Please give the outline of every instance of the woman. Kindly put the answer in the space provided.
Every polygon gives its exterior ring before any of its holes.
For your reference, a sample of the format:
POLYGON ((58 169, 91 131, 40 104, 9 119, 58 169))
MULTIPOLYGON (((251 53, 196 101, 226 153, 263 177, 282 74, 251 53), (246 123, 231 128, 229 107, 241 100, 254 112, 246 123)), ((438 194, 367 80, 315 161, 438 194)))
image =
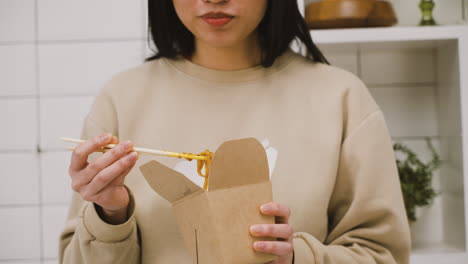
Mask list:
MULTIPOLYGON (((382 112, 360 80, 351 74, 327 65, 324 57, 312 42, 295 0, 149 0, 150 29, 157 52, 142 65, 118 75, 102 89, 85 121, 82 137, 90 139, 78 146, 73 153, 69 171, 75 192, 67 223, 61 238, 60 261, 64 263, 190 263, 189 258, 177 229, 170 205, 150 188, 135 166, 139 155, 132 151, 133 144, 152 148, 194 152, 208 148, 214 150, 225 140, 249 137, 269 140, 279 154, 272 180, 275 201, 261 206, 261 213, 277 217, 275 225, 255 225, 250 228, 252 236, 273 237, 277 240, 254 242, 253 250, 275 254, 277 263, 407 263, 409 255, 409 232, 390 139, 382 112), (307 57, 296 54, 287 48, 296 37, 307 48, 307 57), (119 143, 119 147, 103 155, 91 154, 108 143, 118 143, 117 137, 132 140, 119 143)), ((177 160, 161 157, 160 161, 173 168, 177 160)), ((138 159, 138 166, 151 159, 143 156, 138 159)))

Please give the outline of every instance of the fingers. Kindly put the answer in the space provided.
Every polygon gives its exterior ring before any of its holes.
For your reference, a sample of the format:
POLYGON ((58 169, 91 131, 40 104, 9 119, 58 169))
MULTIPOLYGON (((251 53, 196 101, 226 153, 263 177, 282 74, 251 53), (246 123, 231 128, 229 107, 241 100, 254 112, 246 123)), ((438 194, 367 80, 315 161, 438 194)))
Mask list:
POLYGON ((128 173, 133 167, 135 163, 138 158, 138 154, 135 152, 131 152, 119 160, 115 162, 98 173, 92 180, 85 188, 82 193, 83 198, 86 200, 92 200, 94 196, 98 194, 104 188, 117 178, 123 175, 124 172, 128 173))
POLYGON ((276 223, 283 224, 287 224, 291 213, 290 209, 287 206, 272 202, 264 204, 260 207, 260 211, 265 215, 271 216, 275 216, 276 223))
POLYGON ((117 136, 112 136, 112 138, 109 144, 118 144, 119 142, 119 140, 117 136))
MULTIPOLYGON (((85 169, 86 172, 83 174, 90 175, 95 175, 112 164, 119 159, 124 156, 133 149, 133 145, 130 141, 122 142, 108 151, 88 165, 85 169)), ((88 183, 89 181, 92 179, 88 179, 88 183)))
MULTIPOLYGON (((74 189, 79 190, 85 185, 91 182, 92 179, 101 171, 105 168, 109 166, 117 160, 126 154, 133 147, 130 141, 126 141, 118 145, 100 156, 95 160, 79 172, 77 177, 73 180, 74 189)), ((118 143, 118 138, 113 135, 108 143, 103 145, 111 143, 113 144, 118 143)))
MULTIPOLYGON (((133 168, 134 167, 136 163, 134 163, 134 164, 130 166, 130 167, 126 169, 115 179, 113 183, 116 185, 123 185, 124 180, 125 178, 133 168)), ((139 157, 138 155, 137 159, 138 161, 138 157, 139 157)))
POLYGON ((253 245, 254 250, 258 252, 263 252, 268 253, 279 256, 282 256, 290 254, 293 252, 293 247, 291 243, 290 242, 274 241, 255 241, 253 245))
POLYGON ((272 202, 261 205, 260 209, 261 213, 268 216, 274 216, 277 224, 264 224, 251 226, 250 232, 253 236, 260 237, 269 237, 279 239, 274 241, 256 241, 253 245, 254 250, 280 256, 280 263, 291 263, 293 248, 292 243, 293 229, 288 223, 291 211, 287 206, 272 202))
POLYGON ((78 145, 77 145, 72 154, 72 157, 70 165, 69 170, 70 175, 75 174, 74 173, 79 171, 86 167, 87 165, 88 156, 96 150, 108 144, 108 143, 112 138, 110 134, 102 134, 104 135, 97 136, 78 145))
POLYGON ((262 237, 281 238, 287 240, 292 237, 293 233, 292 227, 290 225, 286 224, 263 224, 261 225, 257 225, 251 226, 250 231, 250 233, 254 236, 258 237, 262 237))

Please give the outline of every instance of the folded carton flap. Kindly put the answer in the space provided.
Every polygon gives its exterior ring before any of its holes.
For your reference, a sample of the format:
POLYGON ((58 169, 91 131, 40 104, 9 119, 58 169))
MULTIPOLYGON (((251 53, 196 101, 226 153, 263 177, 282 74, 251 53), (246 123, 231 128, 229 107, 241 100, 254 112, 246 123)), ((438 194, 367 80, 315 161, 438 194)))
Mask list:
POLYGON ((259 141, 253 138, 247 138, 245 139, 227 141, 220 146, 214 155, 212 162, 211 171, 209 177, 209 190, 228 188, 236 186, 259 183, 269 181, 268 163, 266 154, 264 148, 259 141))
POLYGON ((204 191, 182 174, 154 160, 153 160, 139 167, 140 170, 151 187, 155 191, 168 201, 172 203, 179 200, 184 197, 198 191, 204 191))

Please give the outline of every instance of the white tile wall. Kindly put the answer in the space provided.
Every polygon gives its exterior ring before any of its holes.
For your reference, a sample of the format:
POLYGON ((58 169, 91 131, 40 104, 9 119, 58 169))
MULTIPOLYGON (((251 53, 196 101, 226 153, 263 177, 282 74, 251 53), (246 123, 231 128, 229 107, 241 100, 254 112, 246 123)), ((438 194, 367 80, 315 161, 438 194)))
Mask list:
MULTIPOLYGON (((41 261, 39 260, 33 261, 15 260, 11 261, 10 259, 10 261, 6 260, 0 260, 0 264, 41 264, 41 261)), ((57 264, 57 262, 50 262, 53 263, 57 264)), ((47 263, 46 261, 45 263, 47 263)))
POLYGON ((71 187, 71 180, 68 172, 68 168, 71 157, 71 152, 59 151, 61 152, 46 152, 41 155, 41 161, 42 199, 43 204, 68 204, 71 199, 72 192, 71 187))
POLYGON ((438 62, 437 68, 438 76, 438 82, 439 104, 443 105, 447 105, 447 107, 442 108, 440 115, 442 130, 440 131, 442 136, 460 136, 462 131, 461 124, 455 121, 461 119, 460 102, 460 90, 458 89, 460 80, 460 72, 458 69, 458 63, 457 52, 458 48, 456 43, 451 43, 444 46, 438 50, 436 59, 438 62))
POLYGON ((89 39, 120 39, 135 38, 142 39, 142 16, 142 0, 101 0, 97 1, 91 0, 38 0, 38 10, 39 40, 66 40, 89 39))
POLYGON ((438 126, 436 98, 433 87, 387 87, 385 88, 370 88, 371 93, 385 114, 386 119, 391 135, 395 137, 413 137, 438 136, 438 126))
POLYGON ((463 0, 463 4, 464 8, 463 17, 464 21, 466 22, 468 18, 468 0, 463 0))
MULTIPOLYGON (((456 203, 463 203, 463 196, 465 191, 461 182, 464 182, 464 176, 459 169, 455 167, 448 163, 444 163, 439 172, 444 177, 440 177, 440 181, 441 189, 443 190, 443 194, 454 197, 461 198, 461 201, 456 203)), ((453 217, 455 216, 449 215, 447 217, 453 217)), ((446 210, 451 210, 450 208, 446 208, 446 210)), ((463 211, 458 214, 464 214, 463 211)))
POLYGON ((11 259, 9 260, 20 259, 24 260, 31 259, 38 259, 40 256, 40 242, 39 207, 26 207, 24 208, 0 208, 0 255, 2 259, 11 259))
POLYGON ((35 153, 2 153, 0 156, 0 174, 2 178, 2 184, 0 184, 0 205, 4 205, 39 204, 39 188, 38 155, 35 153))
POLYGON ((441 197, 437 197, 433 203, 430 207, 424 207, 416 209, 416 215, 418 219, 412 226, 413 236, 413 250, 417 251, 429 247, 439 244, 443 243, 444 238, 443 233, 444 233, 443 224, 443 208, 441 197))
POLYGON ((37 138, 37 99, 0 99, 0 122, 2 125, 2 129, 0 129, 0 150, 32 150, 36 148, 37 138))
MULTIPOLYGON (((448 228, 445 228, 449 231, 444 234, 445 238, 451 246, 464 245, 466 240, 465 235, 464 237, 465 231, 463 228, 457 229, 450 229, 450 226, 457 226, 464 227, 463 222, 465 221, 466 213, 463 209, 464 205, 463 194, 447 194, 442 194, 442 199, 445 206, 444 215, 444 225, 448 228)), ((464 250, 464 248, 460 248, 458 249, 464 250)))
POLYGON ((33 41, 35 37, 35 31, 34 33, 35 23, 35 14, 34 10, 35 6, 35 0, 0 0, 0 41, 33 41))
POLYGON ((142 17, 143 15, 142 24, 142 29, 141 27, 143 39, 145 39, 146 41, 148 34, 148 0, 141 0, 142 2, 142 17))
POLYGON ((98 1, 84 0, 0 0, 0 124, 0 174, 3 178, 0 188, 0 263, 45 264, 57 263, 58 237, 63 227, 71 196, 70 179, 68 173, 70 154, 65 148, 69 145, 58 141, 60 136, 79 138, 85 116, 90 109, 94 96, 107 80, 117 73, 141 63, 144 57, 144 51, 146 16, 144 4, 147 0, 102 0, 98 1))
POLYGON ((31 44, 27 44, 23 45, 0 45, 0 96, 32 95, 36 94, 36 69, 35 46, 31 44))
POLYGON ((42 228, 44 236, 43 237, 43 256, 46 258, 58 258, 59 237, 64 227, 65 221, 68 211, 68 206, 44 206, 43 209, 42 219, 43 224, 42 228))
MULTIPOLYGON (((444 153, 452 166, 460 171, 463 171, 463 156, 462 151, 463 141, 461 136, 457 136, 459 137, 446 137, 444 138, 444 142, 446 145, 447 149, 447 153, 444 153)), ((463 188, 463 186, 459 185, 457 187, 458 191, 459 190, 463 188)), ((464 175, 460 175, 460 177, 462 176, 464 175)), ((459 181, 462 182, 464 181, 459 181)))
POLYGON ((137 65, 141 63, 143 57, 142 46, 142 41, 122 41, 124 42, 93 43, 61 44, 40 45, 39 49, 40 71, 40 93, 44 95, 95 95, 101 86, 115 74, 129 67, 137 65))
POLYGON ((83 125, 85 116, 89 111, 93 101, 93 97, 79 97, 75 98, 71 97, 65 98, 49 98, 41 100, 41 117, 40 115, 41 121, 40 125, 41 137, 40 142, 41 148, 46 150, 51 149, 63 149, 68 145, 59 140, 60 137, 80 138, 81 133, 81 129, 83 125), (56 110, 60 108, 60 112, 56 110))
POLYGON ((359 55, 358 51, 359 49, 357 45, 351 44, 328 44, 319 46, 322 52, 326 54, 329 62, 335 66, 340 67, 349 71, 357 75, 361 75, 360 74, 358 59, 359 55))
MULTIPOLYGON (((457 66, 458 62, 457 55, 457 43, 449 43, 438 50, 436 59, 438 62, 437 68, 438 76, 438 80, 437 91, 439 95, 438 98, 438 104, 446 107, 441 107, 439 115, 440 125, 440 134, 443 139, 444 151, 448 162, 455 168, 460 171, 463 171, 462 138, 461 139, 462 131, 461 123, 456 121, 462 119, 461 108, 461 103, 460 96, 461 92, 459 88, 460 84, 460 71, 457 66)), ((455 184, 455 186, 449 188, 455 190, 459 190, 462 186, 455 184)), ((463 182, 463 180, 457 178, 454 180, 461 180, 458 182, 463 182)))
POLYGON ((337 52, 335 53, 331 53, 327 58, 332 65, 345 69, 357 75, 359 74, 357 58, 357 54, 355 53, 341 52, 337 52))
POLYGON ((369 85, 401 84, 428 83, 433 83, 435 80, 434 55, 434 51, 430 50, 415 50, 381 51, 369 51, 363 50, 361 58, 362 62, 362 79, 369 85))

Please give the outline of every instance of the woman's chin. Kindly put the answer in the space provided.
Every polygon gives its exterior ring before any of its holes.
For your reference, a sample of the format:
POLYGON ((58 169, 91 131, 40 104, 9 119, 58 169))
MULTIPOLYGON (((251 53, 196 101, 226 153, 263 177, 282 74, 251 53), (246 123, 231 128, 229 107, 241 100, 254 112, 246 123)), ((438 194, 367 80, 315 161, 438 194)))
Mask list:
POLYGON ((242 42, 242 41, 235 39, 232 38, 232 36, 222 36, 218 35, 216 36, 210 35, 212 36, 206 37, 201 39, 204 44, 211 47, 216 48, 224 49, 238 46, 243 43, 242 42))

